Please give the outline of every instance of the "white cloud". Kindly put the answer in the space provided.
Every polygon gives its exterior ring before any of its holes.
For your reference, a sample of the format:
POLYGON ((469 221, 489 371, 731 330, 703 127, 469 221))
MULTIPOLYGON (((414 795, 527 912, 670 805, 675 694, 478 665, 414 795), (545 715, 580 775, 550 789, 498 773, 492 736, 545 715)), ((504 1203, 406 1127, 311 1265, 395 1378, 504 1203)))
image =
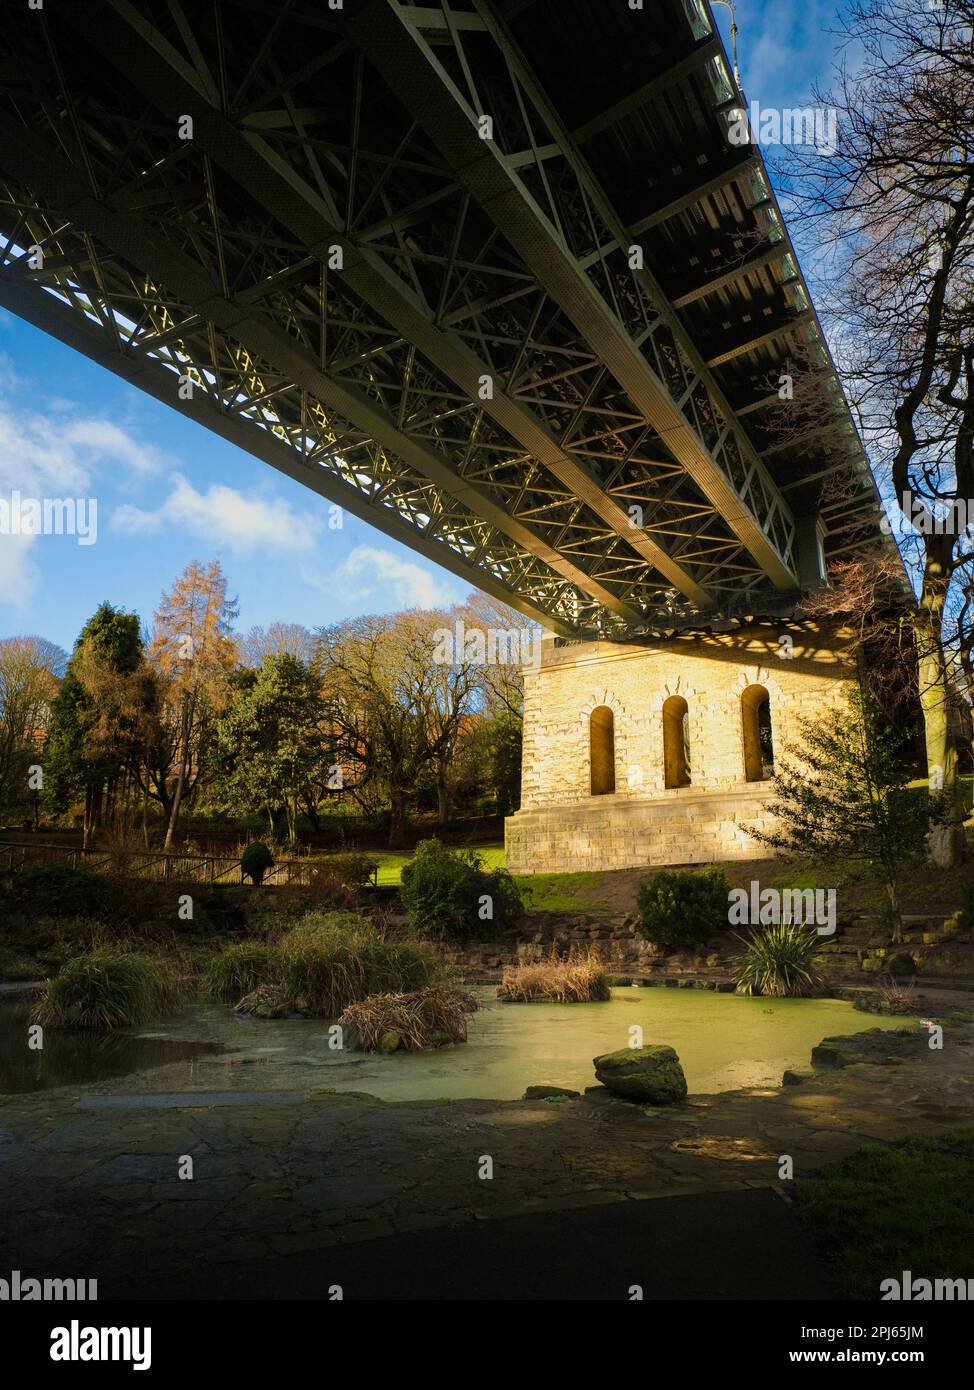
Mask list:
POLYGON ((111 421, 100 419, 80 419, 72 422, 64 432, 63 437, 66 443, 80 451, 89 450, 94 452, 99 461, 121 463, 132 472, 143 476, 156 470, 160 462, 160 457, 155 450, 142 444, 111 421))
POLYGON ((298 514, 284 499, 267 499, 249 496, 225 485, 212 485, 204 492, 199 492, 183 476, 176 474, 170 494, 158 509, 149 511, 127 504, 117 507, 111 518, 111 529, 130 535, 151 534, 170 531, 201 538, 237 552, 264 550, 304 551, 312 547, 318 528, 316 521, 298 514))
MULTIPOLYGON (((13 373, 8 360, 0 354, 0 386, 5 398, 0 400, 0 496, 18 492, 25 498, 96 498, 102 467, 111 466, 113 481, 122 473, 142 476, 158 466, 161 455, 109 420, 76 414, 76 407, 36 410, 29 408, 29 385, 13 373)), ((0 535, 0 601, 16 609, 24 608, 37 588, 38 571, 35 559, 37 537, 0 535)))
POLYGON ((334 574, 326 579, 311 573, 303 574, 302 578, 334 597, 336 582, 359 601, 377 599, 382 609, 432 608, 449 606, 456 598, 447 580, 421 565, 374 546, 361 544, 351 550, 334 574))
POLYGON ((33 594, 37 579, 36 568, 30 557, 30 550, 35 540, 34 536, 18 536, 0 535, 0 601, 17 611, 26 609, 33 594))

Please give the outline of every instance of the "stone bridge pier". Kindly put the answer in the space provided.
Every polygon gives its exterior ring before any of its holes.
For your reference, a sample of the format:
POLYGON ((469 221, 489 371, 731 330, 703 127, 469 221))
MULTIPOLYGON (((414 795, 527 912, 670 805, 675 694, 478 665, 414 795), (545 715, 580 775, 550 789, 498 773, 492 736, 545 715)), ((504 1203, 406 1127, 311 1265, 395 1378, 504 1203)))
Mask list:
POLYGON ((704 864, 769 855, 749 831, 771 827, 775 758, 801 744, 801 719, 819 716, 831 705, 843 705, 856 679, 850 633, 837 624, 759 621, 724 632, 702 629, 664 639, 641 638, 622 643, 542 641, 540 663, 526 669, 521 809, 505 821, 507 866, 516 874, 610 869, 667 864, 704 864))

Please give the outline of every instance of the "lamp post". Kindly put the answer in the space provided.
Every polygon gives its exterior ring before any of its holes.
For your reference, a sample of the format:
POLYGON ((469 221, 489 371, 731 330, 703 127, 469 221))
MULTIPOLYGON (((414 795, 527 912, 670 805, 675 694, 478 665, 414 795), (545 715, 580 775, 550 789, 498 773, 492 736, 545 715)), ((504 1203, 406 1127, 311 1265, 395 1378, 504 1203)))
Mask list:
POLYGON ((730 31, 731 37, 734 78, 738 89, 741 89, 740 75, 738 66, 737 37, 738 30, 733 0, 711 0, 714 5, 720 4, 729 10, 731 17, 731 26, 730 31))

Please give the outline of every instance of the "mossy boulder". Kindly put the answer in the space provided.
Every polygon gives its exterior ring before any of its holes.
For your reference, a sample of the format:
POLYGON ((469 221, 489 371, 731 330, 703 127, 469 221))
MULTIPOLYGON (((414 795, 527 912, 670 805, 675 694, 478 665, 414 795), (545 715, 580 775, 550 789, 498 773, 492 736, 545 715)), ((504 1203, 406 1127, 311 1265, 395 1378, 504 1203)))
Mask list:
POLYGON ((275 1019, 285 1017, 289 1011, 289 1002, 278 986, 271 984, 263 984, 244 996, 235 1007, 235 1012, 263 1019, 275 1019))
POLYGON ((559 1101, 577 1099, 581 1095, 578 1091, 551 1085, 533 1085, 526 1088, 523 1098, 525 1100, 546 1100, 559 1101))
POLYGON ((656 1105, 671 1104, 684 1099, 687 1094, 687 1081, 674 1048, 664 1045, 651 1045, 638 1048, 628 1048, 595 1057, 593 1061, 598 1080, 612 1092, 627 1099, 656 1105))
POLYGON ((917 1027, 887 1030, 876 1028, 852 1035, 827 1037, 811 1051, 812 1067, 843 1068, 863 1063, 888 1066, 894 1066, 922 1055, 928 1036, 925 1029, 917 1027))
POLYGON ((856 1051, 848 1038, 827 1038, 811 1050, 811 1063, 815 1067, 844 1068, 867 1060, 863 1054, 856 1051))

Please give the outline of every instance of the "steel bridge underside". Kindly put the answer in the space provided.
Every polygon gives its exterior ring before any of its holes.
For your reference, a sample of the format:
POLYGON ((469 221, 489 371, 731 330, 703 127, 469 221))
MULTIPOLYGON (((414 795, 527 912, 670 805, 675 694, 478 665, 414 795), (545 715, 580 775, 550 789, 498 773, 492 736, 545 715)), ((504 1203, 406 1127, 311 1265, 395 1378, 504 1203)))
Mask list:
POLYGON ((438 5, 350 0, 334 11, 324 0, 225 0, 199 7, 179 0, 78 0, 7 15, 0 37, 0 303, 140 388, 562 636, 626 636, 709 612, 754 611, 801 589, 801 528, 824 528, 826 553, 840 556, 879 539, 877 494, 756 146, 734 146, 727 133, 742 100, 704 0, 657 0, 640 11, 583 0, 454 0, 438 5), (775 383, 793 355, 818 362, 835 403, 804 430, 783 419, 775 383))

